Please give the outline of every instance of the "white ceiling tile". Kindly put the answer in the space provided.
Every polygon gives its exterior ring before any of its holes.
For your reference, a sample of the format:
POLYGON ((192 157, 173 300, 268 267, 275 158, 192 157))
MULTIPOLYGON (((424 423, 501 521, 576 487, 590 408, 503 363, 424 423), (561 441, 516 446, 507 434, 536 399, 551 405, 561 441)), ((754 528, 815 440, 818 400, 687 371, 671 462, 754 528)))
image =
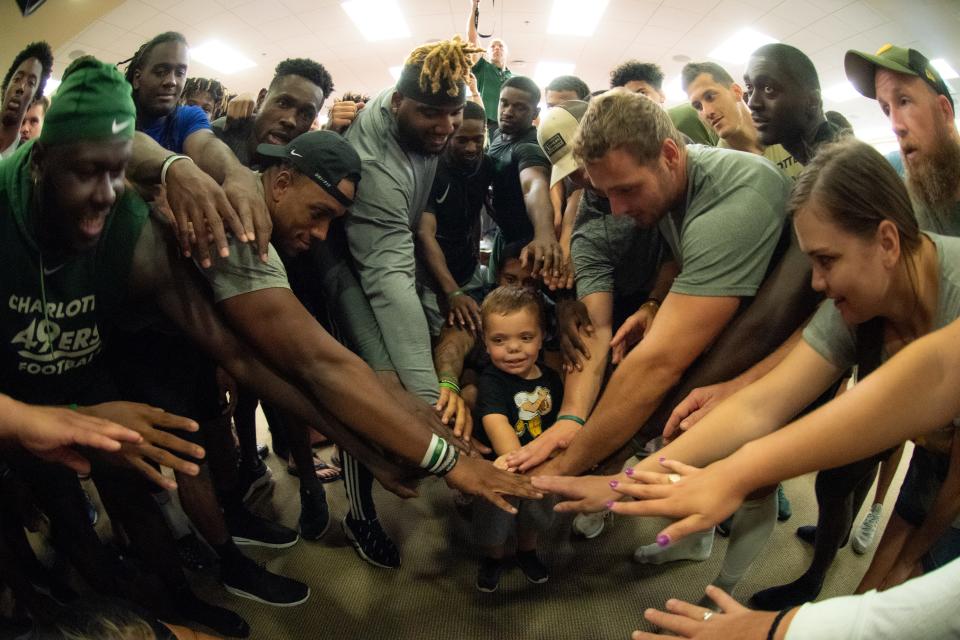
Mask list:
POLYGON ((826 11, 809 2, 798 2, 795 0, 788 0, 774 7, 769 14, 795 23, 802 27, 804 27, 821 18, 828 14, 826 11))
POLYGON ((417 17, 416 21, 409 22, 409 24, 412 34, 416 42, 423 42, 433 40, 442 40, 451 38, 457 31, 453 26, 451 22, 449 13, 443 14, 424 15, 417 17))
POLYGON ((721 0, 664 0, 663 6, 682 9, 699 13, 707 13, 715 8, 719 4, 721 0))
MULTIPOLYGON (((431 15, 441 13, 450 15, 450 4, 445 0, 403 0, 399 2, 402 13, 406 16, 411 16, 431 15)), ((464 2, 461 20, 462 24, 459 29, 464 29, 469 11, 469 6, 464 2)))
POLYGON ((75 37, 76 42, 82 45, 94 48, 102 48, 105 43, 108 43, 126 33, 123 29, 99 20, 97 20, 75 37))
POLYGON ((666 6, 661 6, 651 17, 646 24, 649 27, 667 28, 675 31, 687 31, 700 21, 704 14, 666 6))
POLYGON ((829 15, 811 24, 807 29, 831 41, 838 41, 850 35, 851 29, 847 24, 833 15, 829 15))
POLYGON ((291 12, 295 14, 318 10, 323 5, 331 5, 328 10, 334 10, 339 3, 339 0, 329 0, 325 1, 319 0, 280 0, 283 5, 291 12))
POLYGON ((684 36, 684 32, 649 26, 647 26, 637 34, 634 43, 644 46, 652 46, 665 50, 673 46, 684 36))
MULTIPOLYGON (((659 0, 610 0, 600 23, 600 29, 605 24, 620 22, 627 22, 643 24, 655 13, 659 5, 659 0)), ((719 0, 709 0, 714 3, 719 0)))
POLYGON ((834 12, 853 2, 853 0, 808 0, 806 1, 828 12, 834 12))
POLYGON ((772 13, 764 16, 751 23, 753 28, 772 37, 782 41, 801 30, 802 26, 774 15, 772 13))
POLYGON ((191 0, 184 0, 183 2, 175 3, 168 7, 164 12, 181 21, 194 24, 208 19, 223 12, 223 8, 217 3, 210 0, 203 1, 191 0))
POLYGON ((131 29, 135 33, 144 36, 146 40, 164 32, 173 31, 188 35, 185 33, 191 29, 188 24, 161 11, 145 23, 131 29))
POLYGON ((257 30, 270 42, 281 42, 289 39, 312 35, 310 29, 298 20, 292 20, 288 18, 282 18, 282 19, 265 22, 255 25, 257 30))
POLYGON ((290 20, 291 24, 297 21, 291 20, 292 14, 283 4, 275 1, 271 2, 266 2, 262 0, 253 0, 253 1, 233 8, 231 12, 251 26, 258 27, 264 23, 271 22, 282 19, 290 20))
POLYGON ((125 29, 131 29, 149 20, 158 13, 158 9, 138 0, 127 0, 111 11, 102 16, 100 19, 115 26, 125 29))
POLYGON ((735 30, 742 28, 753 22, 763 14, 754 7, 739 0, 724 0, 705 15, 701 23, 709 26, 715 30, 721 30, 729 28, 735 30))
POLYGON ((808 28, 800 31, 794 34, 789 38, 785 42, 799 49, 809 55, 817 52, 825 48, 830 45, 832 41, 812 31, 808 28))
POLYGON ((835 12, 833 15, 848 25, 852 30, 861 31, 877 27, 886 22, 887 18, 872 9, 863 2, 855 2, 835 12))

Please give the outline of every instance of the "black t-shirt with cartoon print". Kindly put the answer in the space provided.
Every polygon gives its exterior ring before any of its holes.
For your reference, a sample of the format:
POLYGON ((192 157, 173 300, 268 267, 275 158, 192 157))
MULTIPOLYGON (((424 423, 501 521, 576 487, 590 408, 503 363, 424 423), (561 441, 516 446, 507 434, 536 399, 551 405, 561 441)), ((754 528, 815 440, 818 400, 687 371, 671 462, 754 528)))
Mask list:
POLYGON ((505 415, 515 430, 522 446, 529 443, 555 423, 562 400, 563 386, 559 375, 541 362, 537 364, 542 374, 538 378, 527 380, 500 370, 491 364, 487 366, 481 375, 478 385, 479 389, 477 407, 475 413, 475 436, 490 447, 490 441, 482 427, 482 420, 485 415, 494 414, 505 415))

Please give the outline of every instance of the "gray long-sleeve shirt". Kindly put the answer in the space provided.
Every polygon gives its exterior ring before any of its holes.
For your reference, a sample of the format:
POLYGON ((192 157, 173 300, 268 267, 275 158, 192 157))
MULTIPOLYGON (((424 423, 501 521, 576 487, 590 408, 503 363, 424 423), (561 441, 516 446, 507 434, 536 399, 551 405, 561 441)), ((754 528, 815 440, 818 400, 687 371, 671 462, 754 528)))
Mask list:
POLYGON ((400 145, 396 119, 390 109, 394 88, 383 92, 363 109, 344 135, 361 156, 362 170, 358 196, 345 222, 350 250, 354 258, 362 285, 379 324, 390 357, 404 386, 424 400, 434 402, 438 396, 437 376, 433 364, 428 326, 417 292, 414 230, 427 202, 438 159, 405 151, 400 145))

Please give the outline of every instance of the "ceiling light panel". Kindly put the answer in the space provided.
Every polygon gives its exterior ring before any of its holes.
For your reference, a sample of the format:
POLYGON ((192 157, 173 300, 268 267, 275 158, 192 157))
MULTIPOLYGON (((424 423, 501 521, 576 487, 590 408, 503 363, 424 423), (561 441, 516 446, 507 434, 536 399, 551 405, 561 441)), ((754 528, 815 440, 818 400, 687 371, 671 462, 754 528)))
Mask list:
POLYGON ((951 80, 960 77, 960 74, 943 58, 930 60, 931 65, 935 68, 944 80, 951 80))
POLYGON ((189 48, 189 53, 192 61, 199 62, 221 73, 230 74, 256 66, 254 62, 245 56, 238 50, 218 40, 211 40, 201 45, 189 48))
POLYGON ((534 80, 539 87, 543 87, 550 83, 554 78, 563 75, 572 75, 575 68, 575 63, 565 62, 543 61, 537 63, 533 77, 534 80))
POLYGON ((410 31, 396 0, 351 0, 340 4, 343 9, 368 41, 378 41, 410 37, 410 31))
POLYGON ((745 63, 754 51, 763 45, 778 42, 775 38, 748 28, 743 28, 722 43, 707 55, 711 58, 730 63, 745 63))
POLYGON ((845 102, 862 96, 850 82, 845 81, 827 88, 822 91, 822 95, 825 100, 835 103, 845 102))
POLYGON ((608 0, 594 0, 587 2, 580 0, 554 0, 548 23, 547 32, 554 35, 569 35, 589 37, 593 35, 596 28, 607 7, 608 0))

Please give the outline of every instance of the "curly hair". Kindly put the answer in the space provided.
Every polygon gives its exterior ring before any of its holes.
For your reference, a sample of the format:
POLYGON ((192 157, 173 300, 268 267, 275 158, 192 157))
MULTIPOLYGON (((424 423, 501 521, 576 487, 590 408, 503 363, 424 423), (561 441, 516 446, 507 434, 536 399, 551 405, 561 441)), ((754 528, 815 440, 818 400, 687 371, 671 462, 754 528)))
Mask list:
POLYGON ((460 92, 460 83, 466 81, 472 67, 469 56, 476 53, 483 53, 482 49, 462 40, 457 35, 451 39, 423 45, 412 50, 404 64, 421 66, 419 81, 420 89, 425 90, 429 87, 431 93, 438 94, 445 84, 449 96, 457 96, 460 92))
POLYGON ((275 69, 275 74, 270 84, 270 88, 283 77, 291 75, 297 75, 305 78, 321 88, 325 100, 333 91, 334 87, 332 76, 323 65, 307 58, 290 58, 280 62, 275 69))
POLYGON ((611 88, 621 87, 632 81, 640 81, 648 83, 659 91, 662 87, 664 76, 662 69, 656 63, 644 63, 637 60, 629 60, 614 68, 610 74, 610 84, 611 88))
POLYGON ((3 80, 2 87, 0 87, 0 96, 5 93, 11 79, 20 65, 25 61, 34 58, 40 62, 42 69, 34 99, 40 98, 43 94, 46 83, 52 73, 53 59, 53 54, 50 45, 44 41, 32 42, 18 54, 9 68, 3 80))
POLYGON ((214 79, 190 77, 186 80, 181 97, 181 104, 184 104, 190 97, 200 93, 209 93, 212 101, 214 105, 211 120, 219 117, 225 114, 227 103, 227 90, 220 82, 214 79))

